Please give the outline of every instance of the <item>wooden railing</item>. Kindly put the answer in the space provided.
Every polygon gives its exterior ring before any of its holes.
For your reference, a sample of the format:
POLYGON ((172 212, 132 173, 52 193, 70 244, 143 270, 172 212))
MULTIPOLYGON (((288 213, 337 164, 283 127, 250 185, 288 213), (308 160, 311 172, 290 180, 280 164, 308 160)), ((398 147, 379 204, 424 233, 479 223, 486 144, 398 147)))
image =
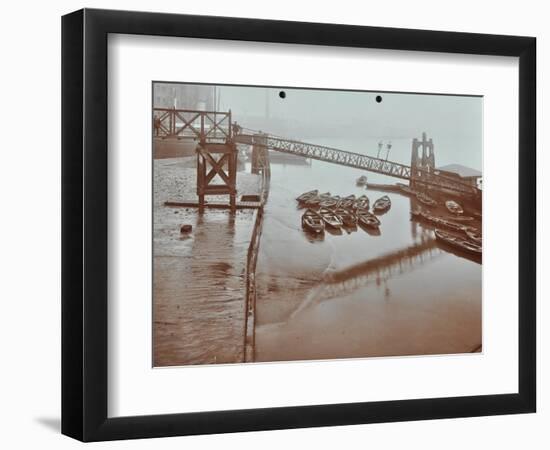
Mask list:
POLYGON ((231 112, 204 111, 168 108, 153 108, 153 135, 158 138, 194 138, 201 142, 224 142, 231 141, 232 137, 232 131, 231 112))
POLYGON ((270 184, 270 164, 268 151, 259 161, 261 178, 260 201, 260 206, 257 210, 251 241, 249 245, 247 256, 246 289, 245 319, 244 334, 244 341, 243 362, 250 362, 254 361, 255 334, 255 314, 257 294, 256 285, 256 269, 264 216, 264 208, 268 199, 270 184))

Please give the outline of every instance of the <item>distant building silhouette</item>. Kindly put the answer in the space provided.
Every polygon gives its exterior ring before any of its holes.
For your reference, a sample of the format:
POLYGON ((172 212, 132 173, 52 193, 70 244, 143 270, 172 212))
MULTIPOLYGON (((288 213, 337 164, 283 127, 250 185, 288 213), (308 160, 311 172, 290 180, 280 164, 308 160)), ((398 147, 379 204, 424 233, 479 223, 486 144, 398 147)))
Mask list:
POLYGON ((214 110, 214 86, 198 85, 190 85, 167 83, 155 83, 153 89, 153 108, 169 108, 199 110, 214 110))

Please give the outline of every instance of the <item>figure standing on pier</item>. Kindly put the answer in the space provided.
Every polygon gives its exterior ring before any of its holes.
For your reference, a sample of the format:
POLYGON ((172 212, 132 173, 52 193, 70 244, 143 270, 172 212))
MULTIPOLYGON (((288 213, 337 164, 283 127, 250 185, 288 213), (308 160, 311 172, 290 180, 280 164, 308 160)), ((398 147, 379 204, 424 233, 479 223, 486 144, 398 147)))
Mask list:
POLYGON ((238 135, 241 134, 242 128, 237 122, 234 122, 233 127, 233 131, 234 135, 238 135))
POLYGON ((156 115, 154 115, 153 125, 154 125, 155 136, 159 136, 160 132, 161 125, 161 121, 159 117, 156 115))

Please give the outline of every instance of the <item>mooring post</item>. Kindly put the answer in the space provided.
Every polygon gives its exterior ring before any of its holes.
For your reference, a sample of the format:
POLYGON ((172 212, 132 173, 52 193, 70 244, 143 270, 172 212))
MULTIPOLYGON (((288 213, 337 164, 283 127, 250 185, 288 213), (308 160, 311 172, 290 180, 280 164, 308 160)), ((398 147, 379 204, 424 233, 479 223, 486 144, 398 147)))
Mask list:
POLYGON ((252 155, 251 168, 251 173, 255 174, 259 174, 261 170, 265 167, 265 163, 267 160, 267 134, 261 132, 253 135, 253 141, 252 155))
POLYGON ((199 143, 195 150, 197 157, 197 178, 196 182, 197 186, 197 194, 199 202, 199 208, 203 208, 205 201, 205 171, 206 171, 204 158, 201 153, 201 147, 199 143))
POLYGON ((238 152, 236 144, 232 142, 228 143, 230 152, 228 160, 228 169, 229 187, 230 207, 233 212, 236 210, 236 196, 237 192, 236 187, 237 162, 238 156, 238 152))
POLYGON ((259 135, 255 134, 253 137, 253 142, 251 158, 251 173, 253 174, 257 174, 258 172, 259 167, 258 160, 258 154, 259 150, 258 146, 257 141, 259 135))

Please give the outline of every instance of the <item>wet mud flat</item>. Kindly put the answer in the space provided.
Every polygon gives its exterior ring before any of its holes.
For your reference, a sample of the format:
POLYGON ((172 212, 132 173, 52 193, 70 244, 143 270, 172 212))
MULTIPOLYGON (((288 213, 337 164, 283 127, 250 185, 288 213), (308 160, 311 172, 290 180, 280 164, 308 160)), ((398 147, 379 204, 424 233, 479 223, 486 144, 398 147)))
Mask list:
POLYGON ((357 174, 331 169, 333 177, 321 177, 313 171, 320 168, 282 168, 272 174, 270 198, 265 210, 261 244, 256 274, 257 293, 254 361, 316 360, 345 358, 469 353, 480 350, 482 339, 482 267, 479 263, 446 250, 437 242, 432 228, 411 220, 410 212, 419 206, 417 201, 401 194, 355 188, 354 183, 357 174), (295 199, 300 193, 319 187, 322 179, 322 189, 337 194, 367 194, 372 201, 384 195, 390 195, 392 208, 379 218, 381 222, 380 235, 374 236, 360 229, 350 233, 326 233, 322 239, 312 239, 301 229, 300 218, 303 211, 296 207, 295 199))
MULTIPOLYGON (((154 161, 153 266, 153 366, 164 366, 242 362, 244 349, 247 253, 252 234, 256 210, 238 210, 232 215, 229 210, 205 208, 204 213, 199 213, 198 208, 172 208, 164 205, 164 201, 196 200, 196 170, 193 157, 163 159, 154 161), (192 224, 193 230, 187 234, 180 234, 181 224, 192 224)), ((259 193, 260 181, 257 175, 240 172, 237 178, 238 195, 259 193)), ((226 201, 226 196, 211 196, 208 201, 226 201)))

